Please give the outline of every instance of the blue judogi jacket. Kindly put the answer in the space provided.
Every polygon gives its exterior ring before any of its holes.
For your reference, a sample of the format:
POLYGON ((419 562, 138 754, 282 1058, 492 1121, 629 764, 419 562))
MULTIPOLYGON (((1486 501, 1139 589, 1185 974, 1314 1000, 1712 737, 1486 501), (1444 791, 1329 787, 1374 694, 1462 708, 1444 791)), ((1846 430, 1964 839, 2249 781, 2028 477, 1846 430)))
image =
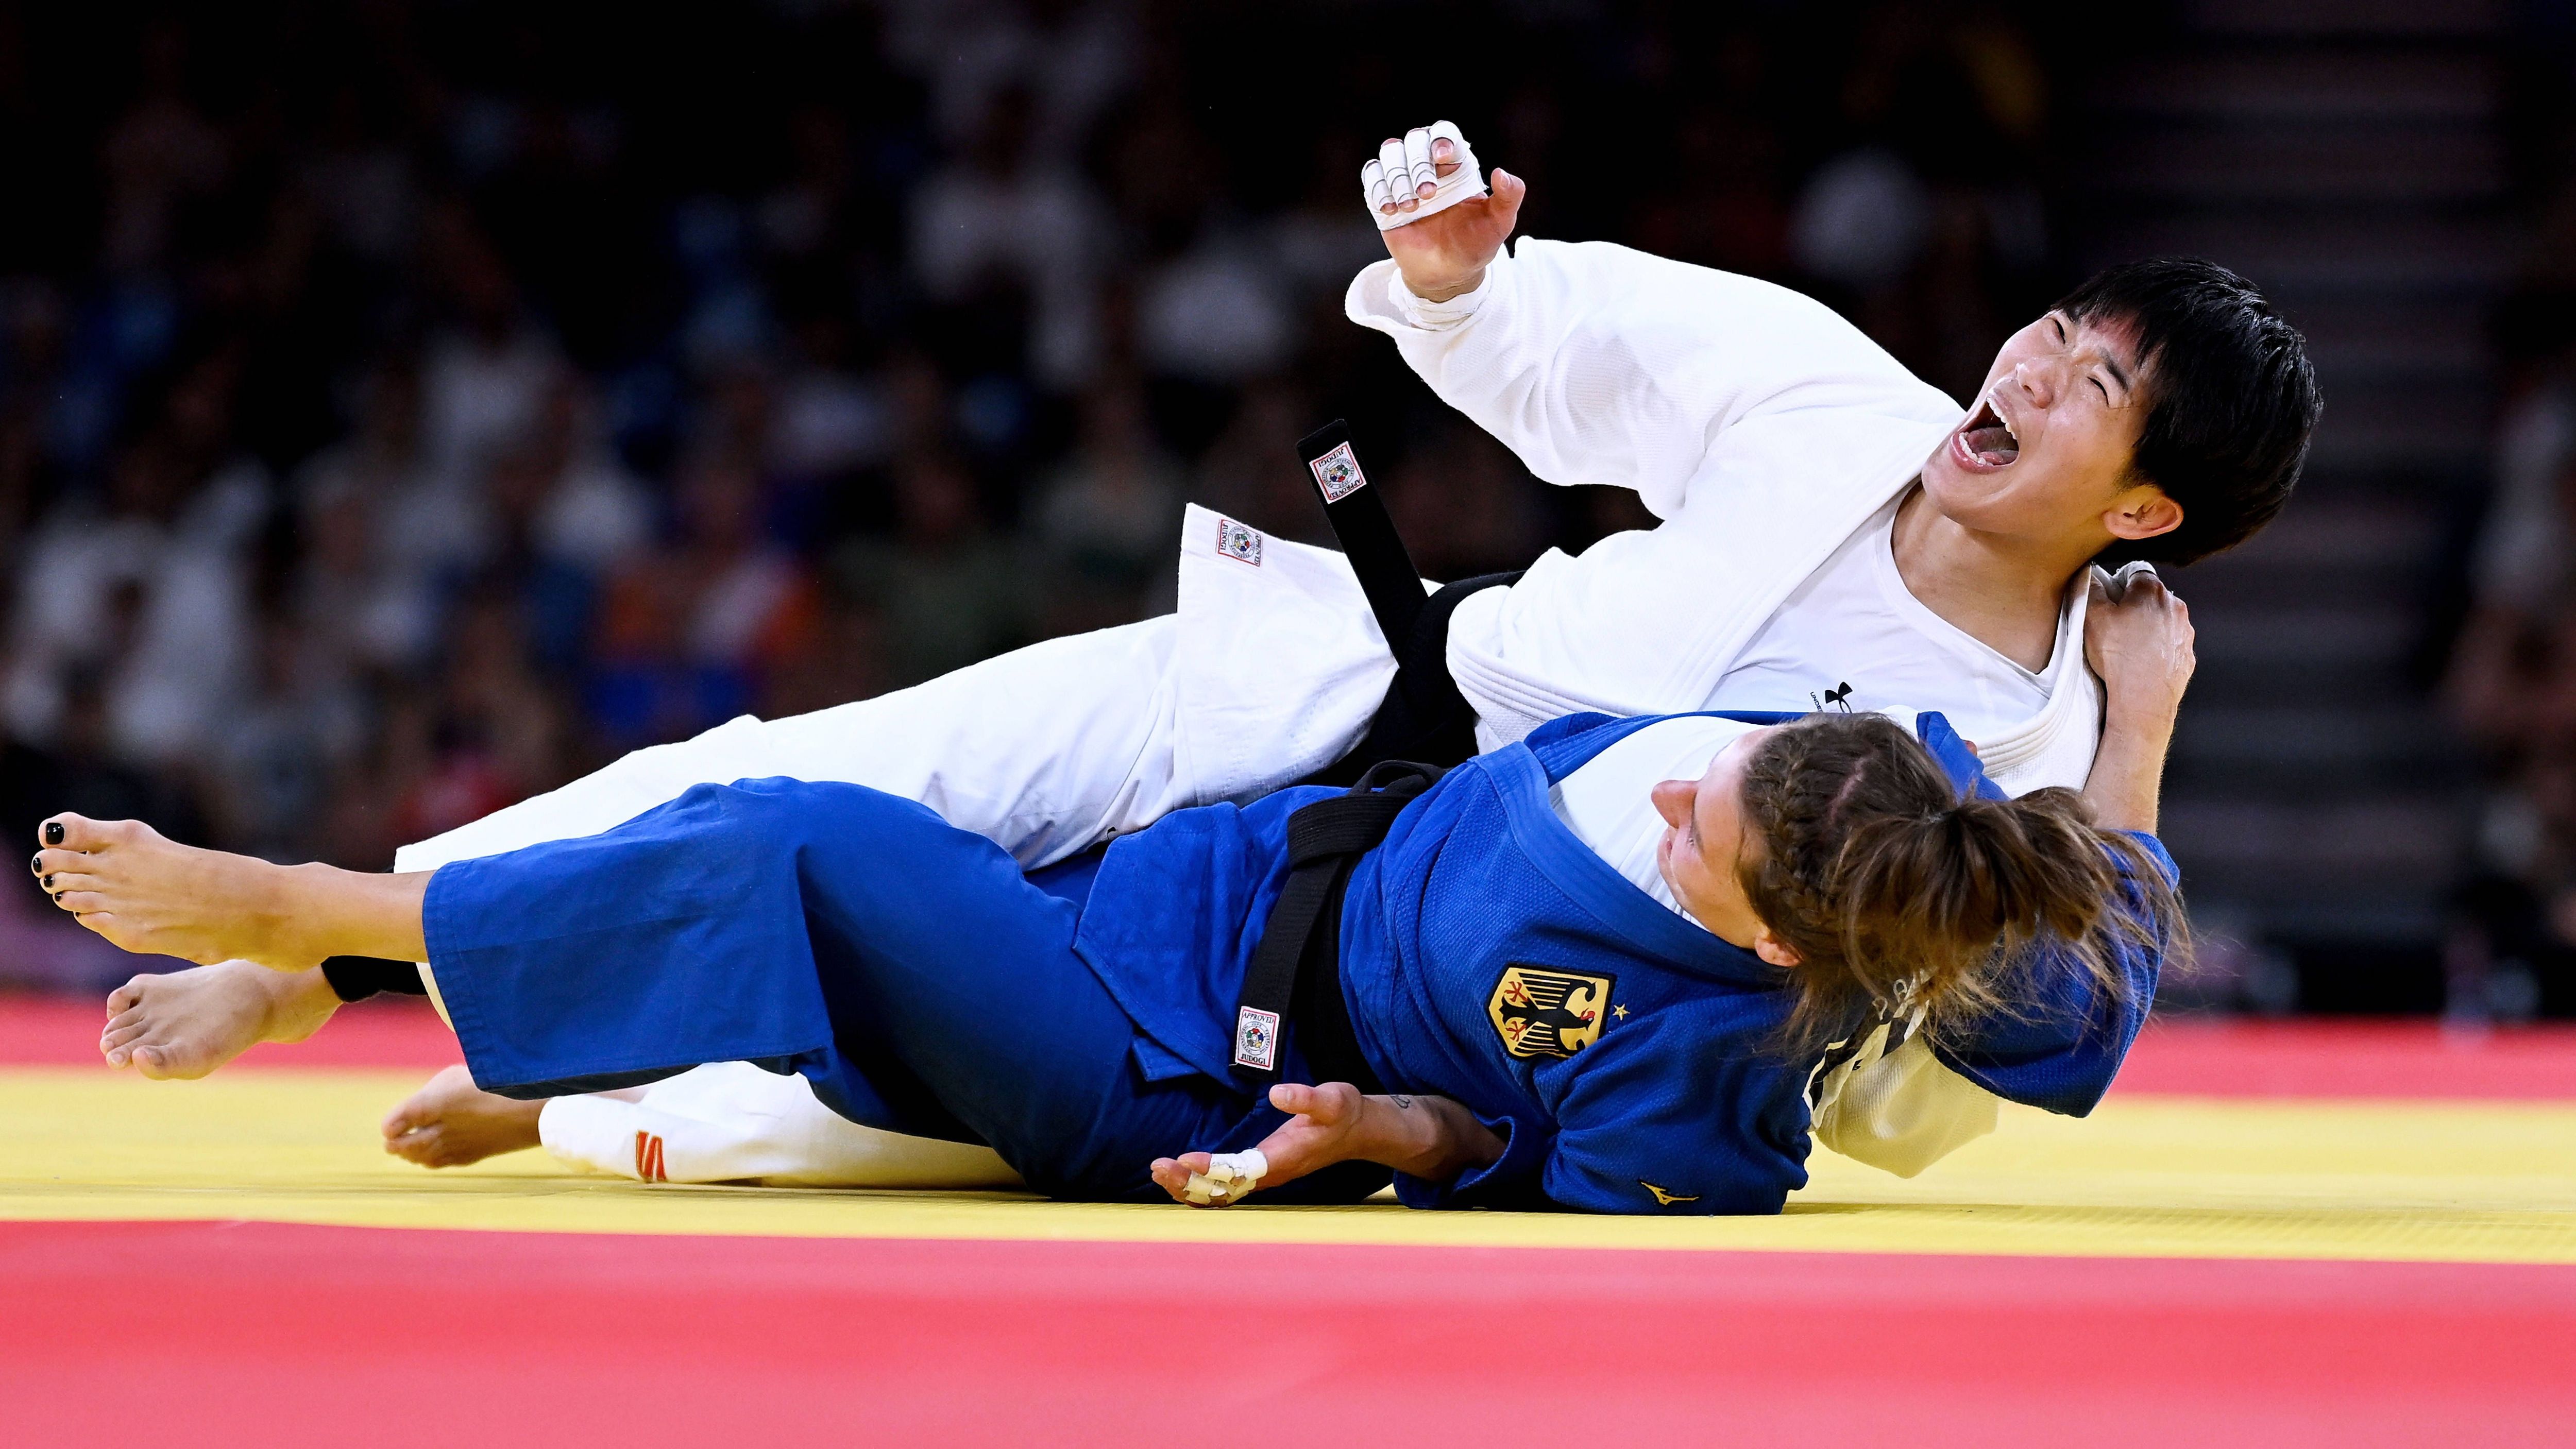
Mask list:
MULTIPOLYGON (((1359 862, 1348 884, 1340 935, 1343 990, 1363 1053, 1389 1091, 1452 1096, 1507 1140, 1502 1158, 1447 1185, 1400 1178, 1399 1194, 1413 1206, 1557 1206, 1602 1212, 1772 1213, 1806 1180, 1808 1080, 1819 1058, 1787 1058, 1769 1045, 1792 1006, 1787 975, 1655 901, 1578 839, 1550 807, 1549 786, 1623 736, 1666 717, 1572 715, 1456 768, 1400 815, 1383 844, 1359 862)), ((1334 791, 1301 787, 1243 806, 1182 811, 1110 847, 1086 905, 1075 946, 1139 1029, 1136 1057, 1150 1079, 1195 1074, 1233 1081, 1231 1026, 1246 970, 1285 876, 1287 816, 1334 791)), ((2023 969, 2027 1011, 1940 1049, 1945 1063, 2005 1098, 2083 1116, 2108 1088, 2153 999, 2162 941, 2119 954, 2129 997, 2110 1003, 2070 961, 2041 951, 2023 969)), ((1917 730, 1963 790, 2000 796, 1944 719, 1925 713, 1917 730)), ((2144 835, 2136 837, 2172 880, 2171 858, 2144 835)), ((1725 717, 1770 724, 1789 716, 1737 713, 1725 717)))

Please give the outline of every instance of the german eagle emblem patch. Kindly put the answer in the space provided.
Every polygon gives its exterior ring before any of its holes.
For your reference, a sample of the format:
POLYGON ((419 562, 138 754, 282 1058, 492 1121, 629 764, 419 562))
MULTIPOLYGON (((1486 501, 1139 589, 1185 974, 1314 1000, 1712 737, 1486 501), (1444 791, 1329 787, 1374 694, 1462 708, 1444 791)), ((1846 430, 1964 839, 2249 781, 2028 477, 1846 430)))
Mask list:
POLYGON ((1603 1029, 1615 978, 1611 975, 1568 972, 1515 963, 1505 969, 1489 1000, 1489 1016, 1508 1051, 1515 1058, 1568 1058, 1596 1041, 1603 1029))

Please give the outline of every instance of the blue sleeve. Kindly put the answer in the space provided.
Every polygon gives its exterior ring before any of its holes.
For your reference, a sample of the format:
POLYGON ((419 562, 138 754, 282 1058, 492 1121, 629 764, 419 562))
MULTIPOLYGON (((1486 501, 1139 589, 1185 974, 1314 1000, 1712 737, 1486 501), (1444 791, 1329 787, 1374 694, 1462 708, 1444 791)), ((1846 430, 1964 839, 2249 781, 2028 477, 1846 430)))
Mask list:
POLYGON ((1470 1108, 1479 1122, 1506 1141, 1503 1156, 1444 1184, 1398 1172, 1394 1183, 1399 1202, 1416 1209, 1484 1208, 1526 1211, 1549 1211, 1561 1206, 1547 1199, 1541 1180, 1554 1135, 1542 1123, 1521 1121, 1511 1117, 1492 1117, 1470 1108))
POLYGON ((1804 1184, 1808 1126, 1799 1065, 1754 1049, 1724 1003, 1657 1011, 1603 1037, 1572 1061, 1543 1068, 1542 1089, 1555 1088, 1553 1134, 1540 1125, 1513 1122, 1503 1158, 1443 1189, 1399 1179, 1399 1197, 1413 1206, 1543 1208, 1618 1214, 1697 1215, 1778 1213, 1787 1194, 1804 1184))
MULTIPOLYGON (((2144 895, 2125 863, 2121 869, 2126 886, 2120 909, 2142 928, 2133 939, 2117 939, 2112 961, 2127 990, 2114 1000, 2065 948, 2039 951, 2020 969, 2026 973, 2013 994, 2031 1003, 2029 1010, 1990 1019, 1935 1045, 1936 1055, 1949 1067, 2004 1098, 2069 1116, 2086 1116, 2107 1091, 2152 1006, 2168 938, 2166 926, 2148 916, 2144 895)), ((2158 840, 2148 834, 2130 833, 2171 885, 2178 880, 2178 869, 2158 840)))

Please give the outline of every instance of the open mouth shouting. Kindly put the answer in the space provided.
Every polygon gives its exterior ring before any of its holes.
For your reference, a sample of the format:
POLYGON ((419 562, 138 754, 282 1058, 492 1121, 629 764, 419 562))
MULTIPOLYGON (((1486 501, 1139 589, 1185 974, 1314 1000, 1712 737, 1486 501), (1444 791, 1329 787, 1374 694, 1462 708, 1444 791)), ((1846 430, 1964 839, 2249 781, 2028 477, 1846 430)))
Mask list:
POLYGON ((1999 407, 1991 389, 1975 410, 1951 436, 1949 448, 1954 464, 1970 472, 1993 472, 2009 466, 2019 457, 2020 443, 2012 422, 1999 407))

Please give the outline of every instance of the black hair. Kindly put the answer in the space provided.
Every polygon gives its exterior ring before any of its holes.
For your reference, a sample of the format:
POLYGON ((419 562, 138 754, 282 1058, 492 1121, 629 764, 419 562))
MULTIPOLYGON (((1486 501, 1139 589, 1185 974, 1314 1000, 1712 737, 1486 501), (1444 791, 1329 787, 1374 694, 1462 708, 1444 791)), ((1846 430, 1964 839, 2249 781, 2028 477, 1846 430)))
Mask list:
POLYGON ((2077 321, 2130 324, 2149 408, 2132 464, 2135 478, 2164 490, 2184 511, 2180 527, 2151 539, 2115 541, 2096 561, 2112 566, 2138 558, 2161 564, 2186 564, 2241 543, 2279 514, 2298 480, 2323 403, 2304 340, 2250 281, 2224 267, 2196 258, 2159 257, 2117 265, 2098 273, 2059 302, 2056 309, 2077 321))

